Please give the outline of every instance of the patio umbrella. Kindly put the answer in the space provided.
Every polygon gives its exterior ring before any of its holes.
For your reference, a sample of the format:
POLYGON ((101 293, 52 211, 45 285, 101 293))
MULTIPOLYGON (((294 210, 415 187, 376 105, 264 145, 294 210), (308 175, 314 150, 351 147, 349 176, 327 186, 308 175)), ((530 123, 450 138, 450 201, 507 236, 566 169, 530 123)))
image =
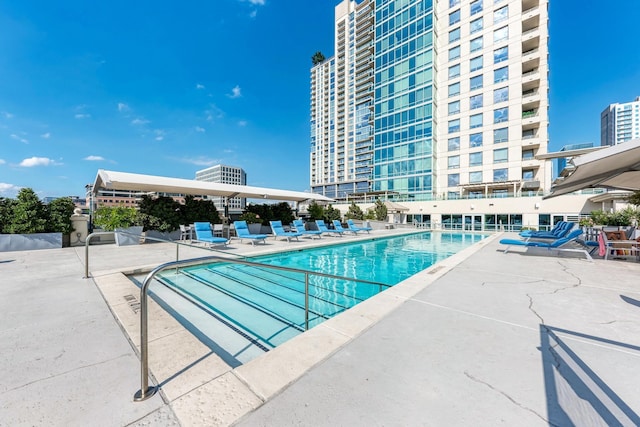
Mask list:
POLYGON ((605 188, 635 191, 640 190, 640 139, 636 139, 576 157, 571 162, 574 166, 573 172, 563 180, 551 187, 551 194, 544 198, 549 198, 588 188, 605 188))

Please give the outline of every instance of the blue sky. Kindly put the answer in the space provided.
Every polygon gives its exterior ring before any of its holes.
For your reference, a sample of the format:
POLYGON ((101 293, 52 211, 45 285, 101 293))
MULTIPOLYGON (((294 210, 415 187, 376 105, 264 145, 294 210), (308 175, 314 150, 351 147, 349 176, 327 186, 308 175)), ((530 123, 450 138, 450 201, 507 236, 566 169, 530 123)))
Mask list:
MULTIPOLYGON (((195 171, 220 162, 245 168, 250 185, 299 190, 308 189, 309 115, 309 74, 311 54, 319 50, 331 57, 333 50, 334 1, 220 0, 180 2, 122 1, 103 2, 26 0, 0 3, 0 197, 13 197, 19 187, 31 187, 41 196, 83 195, 85 184, 92 183, 99 168, 193 179, 195 171)), ((640 54, 635 29, 640 19, 640 3, 630 0, 615 8, 604 8, 595 0, 550 0, 550 147, 553 151, 569 143, 599 141, 599 114, 608 103, 630 101, 640 94, 640 54)))

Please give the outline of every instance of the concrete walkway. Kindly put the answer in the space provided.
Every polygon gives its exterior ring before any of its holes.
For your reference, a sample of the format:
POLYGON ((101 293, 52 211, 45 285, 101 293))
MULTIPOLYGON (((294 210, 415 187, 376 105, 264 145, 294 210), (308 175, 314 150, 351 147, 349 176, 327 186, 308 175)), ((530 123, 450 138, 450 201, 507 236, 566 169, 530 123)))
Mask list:
MULTIPOLYGON (((122 329, 128 329, 92 280, 83 279, 84 248, 0 253, 0 344, 0 426, 31 425, 84 425, 103 426, 152 425, 221 425, 235 423, 248 426, 299 425, 376 425, 493 426, 636 425, 640 424, 640 396, 637 385, 640 372, 640 263, 581 259, 527 253, 502 253, 495 237, 465 253, 442 262, 412 281, 359 305, 342 319, 333 319, 250 363, 189 388, 170 388, 142 403, 132 403, 133 393, 140 388, 139 360, 134 346, 122 329), (206 400, 208 387, 222 379, 232 379, 253 394, 241 403, 236 389, 225 404, 218 394, 214 402, 206 400), (278 354, 290 356, 286 368, 269 369, 278 354), (295 378, 282 382, 299 365, 302 358, 309 363, 295 378), (305 345, 318 355, 314 358, 298 349, 305 345), (332 333, 332 346, 318 344, 332 333), (357 326, 365 319, 374 319, 365 326, 357 326)), ((120 248, 110 245, 92 247, 91 271, 107 278, 107 270, 127 269, 133 266, 155 265, 176 258, 174 245, 154 244, 120 248)), ((245 253, 264 249, 234 243, 233 253, 245 253)), ((181 257, 202 256, 202 250, 181 251, 181 257)), ((268 250, 292 246, 270 240, 268 250)), ((191 374, 173 371, 171 378, 191 374)), ((164 368, 151 360, 151 370, 164 368)))

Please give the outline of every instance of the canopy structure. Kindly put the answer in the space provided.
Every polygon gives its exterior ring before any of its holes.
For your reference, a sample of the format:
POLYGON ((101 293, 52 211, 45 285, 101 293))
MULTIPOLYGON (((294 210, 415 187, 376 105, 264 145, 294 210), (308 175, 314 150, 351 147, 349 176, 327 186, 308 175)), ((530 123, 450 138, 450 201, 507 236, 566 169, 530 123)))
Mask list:
POLYGON ((384 204, 387 208, 388 213, 400 213, 405 212, 410 210, 410 209, 400 204, 390 201, 385 201, 384 204))
POLYGON ((103 170, 99 168, 93 187, 94 195, 100 189, 124 190, 146 192, 155 192, 194 195, 200 195, 257 199, 263 199, 302 202, 308 200, 313 200, 321 202, 330 202, 334 200, 320 194, 241 185, 216 183, 186 179, 147 175, 103 170))
POLYGON ((576 157, 571 162, 574 166, 573 172, 551 188, 551 194, 545 198, 553 197, 587 188, 606 188, 635 191, 640 190, 640 139, 636 139, 576 157))

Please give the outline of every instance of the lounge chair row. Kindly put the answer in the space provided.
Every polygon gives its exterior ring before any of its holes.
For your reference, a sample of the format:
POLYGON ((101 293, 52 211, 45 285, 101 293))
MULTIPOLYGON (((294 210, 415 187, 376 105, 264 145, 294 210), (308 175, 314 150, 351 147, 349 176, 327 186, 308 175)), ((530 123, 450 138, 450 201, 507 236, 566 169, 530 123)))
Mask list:
MULTIPOLYGON (((372 227, 357 227, 352 220, 347 220, 347 228, 343 228, 339 220, 333 220, 334 230, 329 230, 323 220, 317 220, 316 223, 318 230, 306 230, 304 222, 298 219, 293 221, 293 231, 286 231, 280 221, 270 221, 270 225, 275 239, 281 237, 286 238, 288 242, 301 236, 305 236, 321 238, 321 235, 325 233, 341 235, 347 232, 355 234, 362 232, 370 232, 372 227)), ((211 244, 211 246, 228 245, 229 239, 214 236, 211 229, 211 224, 207 222, 196 222, 194 225, 195 237, 194 241, 211 244)), ((264 234, 254 234, 250 233, 246 221, 235 221, 234 225, 237 237, 241 242, 246 239, 253 244, 257 242, 265 243, 266 238, 270 235, 264 234)))

